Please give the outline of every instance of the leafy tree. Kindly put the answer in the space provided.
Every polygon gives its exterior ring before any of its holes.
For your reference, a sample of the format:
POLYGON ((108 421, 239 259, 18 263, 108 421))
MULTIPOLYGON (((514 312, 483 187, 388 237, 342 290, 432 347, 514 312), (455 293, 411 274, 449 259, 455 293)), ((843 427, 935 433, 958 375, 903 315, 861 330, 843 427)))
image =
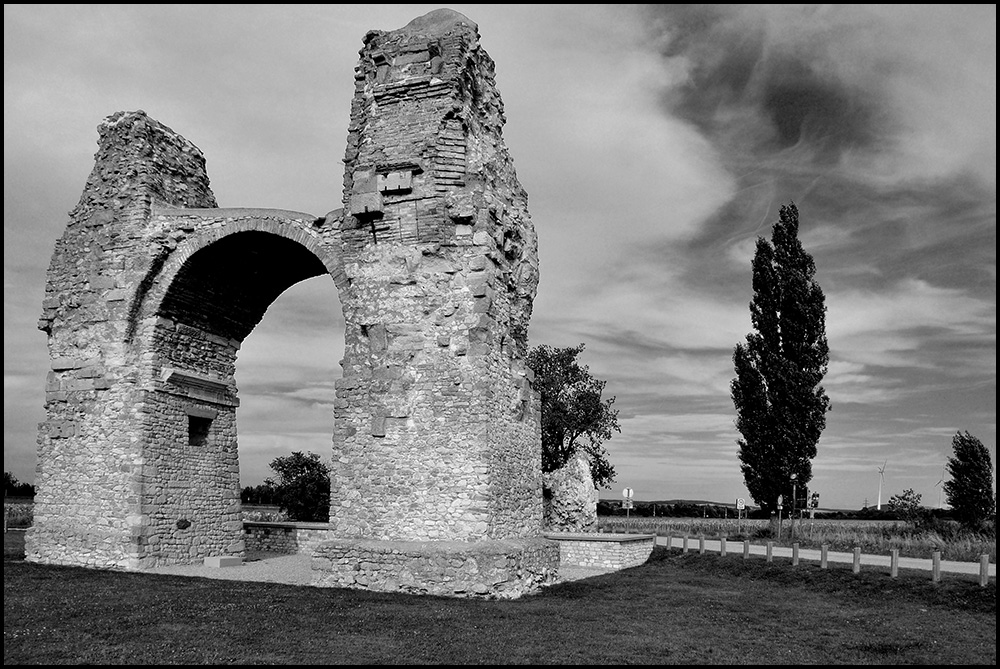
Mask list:
POLYGON ((10 472, 4 471, 4 488, 5 496, 16 497, 34 497, 35 493, 34 486, 30 484, 20 482, 15 475, 10 472))
POLYGON ((980 440, 967 432, 957 433, 952 441, 954 455, 947 460, 947 470, 951 478, 943 484, 944 493, 954 512, 955 518, 966 527, 977 528, 984 522, 995 516, 996 510, 996 501, 993 489, 993 467, 989 451, 980 440))
POLYGON ((888 502, 888 508, 890 512, 894 513, 897 517, 913 526, 918 526, 927 515, 926 511, 921 504, 922 496, 911 488, 904 490, 900 495, 893 495, 888 502))
POLYGON ((736 375, 731 384, 731 392, 737 415, 736 426, 743 438, 738 440, 740 460, 746 486, 753 499, 766 512, 775 511, 779 494, 789 500, 792 490, 791 476, 796 474, 798 486, 804 489, 812 478, 811 462, 817 452, 816 446, 826 422, 825 414, 830 408, 828 397, 820 384, 827 371, 829 352, 825 331, 825 297, 815 278, 814 259, 803 249, 798 237, 798 211, 794 204, 780 207, 779 220, 774 226, 770 243, 762 237, 758 238, 752 265, 753 298, 750 304, 751 319, 754 331, 746 336, 746 342, 737 345, 733 357, 736 375))
POLYGON ((289 456, 275 458, 269 465, 277 473, 277 479, 267 478, 264 484, 273 488, 275 501, 291 520, 327 522, 329 518, 330 492, 330 467, 321 461, 319 454, 294 452, 289 456))
POLYGON ((530 350, 527 361, 535 376, 533 387, 541 396, 542 446, 542 467, 544 472, 551 472, 563 466, 581 449, 588 455, 595 486, 608 488, 616 475, 615 470, 602 443, 611 438, 613 432, 620 432, 616 410, 612 409, 615 398, 601 399, 606 382, 594 378, 586 365, 580 365, 576 359, 585 347, 582 343, 575 347, 557 348, 541 345, 530 350))

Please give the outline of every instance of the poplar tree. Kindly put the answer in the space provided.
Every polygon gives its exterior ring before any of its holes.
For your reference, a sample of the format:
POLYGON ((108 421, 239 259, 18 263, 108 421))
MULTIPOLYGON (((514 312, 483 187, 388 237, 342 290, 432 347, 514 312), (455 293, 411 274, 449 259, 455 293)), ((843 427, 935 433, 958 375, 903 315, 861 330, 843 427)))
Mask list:
POLYGON ((794 203, 780 207, 778 222, 773 226, 771 242, 759 236, 752 264, 753 298, 749 305, 753 330, 735 349, 733 357, 736 375, 731 384, 731 393, 737 415, 735 424, 742 437, 738 440, 740 461, 746 487, 755 502, 767 511, 775 511, 779 495, 791 501, 794 474, 798 491, 805 491, 812 476, 812 461, 817 453, 817 444, 826 422, 825 415, 830 407, 829 398, 820 384, 827 371, 829 352, 825 330, 825 297, 815 278, 815 262, 798 240, 798 212, 794 203))

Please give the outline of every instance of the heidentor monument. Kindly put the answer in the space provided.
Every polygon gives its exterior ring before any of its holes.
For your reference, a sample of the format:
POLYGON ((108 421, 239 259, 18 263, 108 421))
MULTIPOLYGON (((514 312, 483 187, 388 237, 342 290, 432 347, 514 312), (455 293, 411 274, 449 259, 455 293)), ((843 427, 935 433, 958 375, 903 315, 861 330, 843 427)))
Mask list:
POLYGON ((392 31, 368 31, 360 53, 348 130, 343 188, 326 215, 271 209, 219 208, 209 185, 204 156, 193 143, 141 111, 117 112, 101 122, 95 165, 52 256, 39 328, 48 335, 49 362, 44 421, 39 425, 34 524, 26 536, 26 558, 34 562, 136 570, 245 555, 247 537, 241 515, 237 425, 239 395, 234 376, 237 351, 273 301, 288 287, 307 278, 328 275, 338 291, 346 322, 345 347, 333 414, 330 520, 311 550, 315 585, 465 596, 516 597, 553 581, 559 571, 559 544, 544 537, 539 402, 526 364, 527 330, 538 280, 537 242, 527 203, 502 135, 505 112, 494 81, 494 64, 480 44, 477 25, 460 13, 441 8, 392 31))

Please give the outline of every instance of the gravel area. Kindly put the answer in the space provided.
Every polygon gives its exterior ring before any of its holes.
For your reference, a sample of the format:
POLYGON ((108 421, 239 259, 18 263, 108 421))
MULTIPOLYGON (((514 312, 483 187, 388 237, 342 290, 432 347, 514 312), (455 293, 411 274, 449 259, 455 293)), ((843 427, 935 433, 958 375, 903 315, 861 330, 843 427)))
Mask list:
POLYGON ((311 581, 311 571, 310 556, 303 554, 258 554, 248 553, 242 564, 228 567, 209 567, 202 564, 161 566, 150 570, 151 573, 180 575, 228 580, 260 581, 300 585, 309 585, 311 581))

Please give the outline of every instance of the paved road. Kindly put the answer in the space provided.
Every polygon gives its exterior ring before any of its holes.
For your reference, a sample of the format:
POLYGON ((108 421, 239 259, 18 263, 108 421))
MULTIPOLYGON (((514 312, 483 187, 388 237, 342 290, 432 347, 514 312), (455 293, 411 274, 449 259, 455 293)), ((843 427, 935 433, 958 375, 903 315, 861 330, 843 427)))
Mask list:
MULTIPOLYGON (((939 570, 943 573, 954 573, 978 575, 980 571, 980 563, 941 560, 939 570)), ((889 555, 861 554, 859 560, 860 567, 870 566, 891 569, 891 559, 889 555)), ((900 557, 898 567, 902 569, 933 570, 933 559, 900 557)), ((854 564, 854 553, 827 551, 827 562, 854 564)), ((800 548, 798 552, 799 559, 803 561, 821 562, 821 550, 800 548)), ((772 549, 772 558, 792 560, 792 547, 774 545, 772 549)), ((743 541, 726 541, 726 555, 742 555, 744 548, 743 541)), ((749 555, 767 557, 767 545, 751 543, 749 547, 749 555)), ((704 539, 704 551, 717 553, 721 551, 721 540, 704 539)), ((688 536, 686 549, 690 552, 701 551, 700 538, 688 536)), ((669 545, 671 549, 684 549, 684 536, 673 536, 669 545)), ((996 564, 991 562, 988 566, 988 575, 992 578, 996 578, 996 564)), ((668 537, 658 536, 656 541, 657 545, 668 546, 668 537)))

